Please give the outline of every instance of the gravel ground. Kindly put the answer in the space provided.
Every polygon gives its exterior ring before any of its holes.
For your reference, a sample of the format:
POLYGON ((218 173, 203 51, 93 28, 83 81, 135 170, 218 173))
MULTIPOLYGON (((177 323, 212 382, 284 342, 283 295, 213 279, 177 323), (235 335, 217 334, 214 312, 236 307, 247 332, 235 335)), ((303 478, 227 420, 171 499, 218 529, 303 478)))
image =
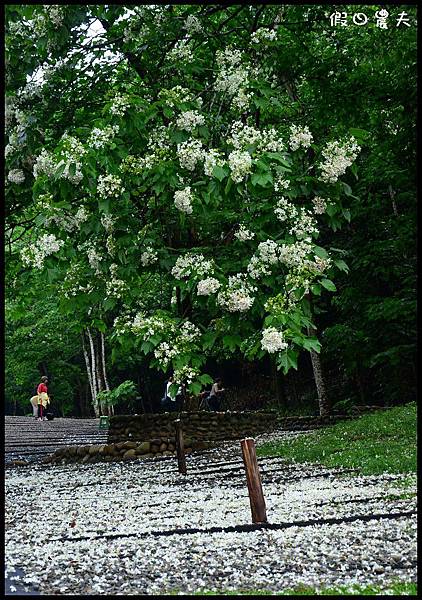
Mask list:
MULTIPOLYGON (((390 580, 416 581, 416 476, 410 488, 399 488, 401 475, 359 476, 349 470, 331 469, 316 465, 288 465, 280 458, 259 458, 270 529, 250 525, 250 508, 239 444, 232 442, 210 451, 187 456, 188 476, 179 475, 175 458, 152 459, 127 463, 21 467, 6 472, 6 575, 15 590, 38 591, 42 594, 130 594, 191 593, 203 590, 264 590, 279 592, 304 584, 319 587, 360 584, 375 584, 387 589, 390 580), (38 570, 33 559, 44 556, 46 568, 38 570), (46 517, 44 521, 36 520, 35 512, 41 504, 46 517)), ((295 434, 280 433, 256 438, 258 443, 275 437, 295 434)))

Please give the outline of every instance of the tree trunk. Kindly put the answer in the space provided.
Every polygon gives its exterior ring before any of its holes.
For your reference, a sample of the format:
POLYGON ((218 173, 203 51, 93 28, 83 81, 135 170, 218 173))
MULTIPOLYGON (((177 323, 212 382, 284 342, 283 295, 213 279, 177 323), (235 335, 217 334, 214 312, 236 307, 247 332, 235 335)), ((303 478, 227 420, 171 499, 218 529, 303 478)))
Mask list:
POLYGON ((98 390, 97 383, 97 378, 95 358, 95 350, 92 336, 89 328, 87 328, 87 331, 89 339, 91 354, 91 370, 93 403, 95 414, 97 418, 100 416, 100 408, 98 404, 97 397, 98 390))
POLYGON ((99 417, 99 413, 98 415, 97 412, 95 401, 95 397, 94 386, 92 378, 92 375, 88 353, 85 346, 84 339, 84 334, 82 334, 82 343, 83 351, 86 367, 88 380, 91 393, 92 404, 94 408, 96 418, 97 417, 99 417))
POLYGON ((330 412, 330 407, 327 396, 325 384, 322 372, 321 360, 319 354, 312 350, 310 352, 313 370, 314 377, 318 395, 319 408, 321 417, 329 416, 330 412))

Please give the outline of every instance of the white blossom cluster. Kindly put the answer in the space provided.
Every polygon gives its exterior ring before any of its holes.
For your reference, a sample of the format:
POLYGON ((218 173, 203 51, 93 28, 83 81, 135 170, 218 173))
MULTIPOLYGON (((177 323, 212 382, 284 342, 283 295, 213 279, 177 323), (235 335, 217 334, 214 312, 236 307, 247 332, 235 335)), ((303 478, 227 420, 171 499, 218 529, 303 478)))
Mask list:
POLYGON ((148 266, 155 263, 158 259, 158 255, 156 251, 150 246, 149 245, 141 255, 141 264, 144 266, 148 266))
POLYGON ((171 274, 177 279, 187 279, 193 275, 201 276, 208 275, 214 269, 213 261, 207 259, 201 254, 188 253, 179 257, 178 257, 174 266, 171 271, 171 274))
POLYGON ((301 127, 293 124, 290 128, 291 134, 290 133, 289 144, 293 151, 297 150, 300 147, 307 148, 312 144, 313 137, 308 127, 306 126, 301 127))
POLYGON ((55 171, 56 172, 63 167, 60 177, 68 180, 75 185, 79 184, 83 178, 81 158, 86 154, 86 150, 81 142, 74 137, 66 133, 61 138, 62 147, 60 151, 61 160, 56 164, 55 171))
POLYGON ((45 149, 43 149, 40 154, 36 159, 33 169, 33 173, 35 178, 45 174, 47 177, 51 177, 55 175, 57 165, 54 158, 52 154, 45 149))
POLYGON ((301 288, 303 289, 303 295, 308 294, 311 283, 311 278, 304 273, 306 272, 292 272, 287 274, 285 281, 286 288, 288 288, 290 297, 292 296, 292 292, 301 288))
POLYGON ((157 336, 166 338, 158 344, 154 351, 154 356, 160 363, 162 367, 167 368, 170 361, 181 354, 194 347, 201 335, 199 328, 190 321, 186 321, 181 324, 178 320, 159 316, 147 316, 142 310, 136 314, 134 318, 126 317, 117 317, 114 322, 114 330, 119 335, 129 332, 142 337, 143 340, 148 341, 157 336))
POLYGON ((179 160, 181 166, 191 171, 195 169, 197 163, 202 161, 204 156, 203 143, 199 140, 190 139, 182 143, 177 145, 177 152, 179 160))
POLYGON ((218 293, 217 302, 221 307, 231 312, 245 312, 251 308, 255 299, 253 295, 258 289, 247 281, 245 274, 240 273, 233 276, 229 276, 229 281, 227 286, 218 293))
POLYGON ((25 175, 23 171, 19 169, 13 169, 9 171, 8 176, 8 181, 19 185, 25 181, 25 175))
POLYGON ((289 267, 299 269, 303 268, 306 259, 312 250, 312 246, 307 240, 299 240, 291 244, 281 244, 279 248, 279 261, 289 267))
POLYGON ((275 353, 283 350, 287 348, 288 346, 287 342, 285 341, 283 333, 274 327, 267 327, 262 332, 261 347, 269 353, 275 353))
POLYGON ((174 196, 174 203, 176 208, 180 211, 187 214, 190 214, 194 211, 191 204, 193 200, 193 195, 190 186, 188 186, 182 190, 175 191, 174 196))
POLYGON ((47 213, 44 219, 44 225, 48 227, 51 223, 55 223, 60 228, 68 232, 71 232, 80 228, 80 225, 88 219, 89 215, 85 207, 80 207, 77 211, 75 215, 67 214, 63 209, 51 206, 47 206, 47 213))
POLYGON ((104 214, 101 217, 101 223, 103 227, 107 232, 111 232, 114 228, 115 218, 110 215, 104 214))
POLYGON ((97 275, 101 273, 100 266, 101 261, 103 260, 103 256, 98 252, 94 244, 88 244, 86 252, 88 260, 90 267, 94 270, 97 275))
POLYGON ((184 26, 187 32, 191 35, 197 33, 202 33, 203 29, 202 25, 199 19, 194 15, 188 15, 188 16, 185 21, 184 26))
POLYGON ((246 228, 244 224, 240 224, 238 230, 234 233, 234 237, 240 241, 246 241, 250 240, 254 238, 255 234, 246 228))
POLYGON ((280 246, 274 241, 269 239, 258 244, 257 252, 252 257, 248 265, 247 269, 249 276, 254 279, 258 279, 262 276, 271 274, 271 268, 278 263, 280 246))
POLYGON ((258 153, 265 152, 282 152, 285 148, 284 143, 274 128, 271 128, 261 131, 251 126, 244 125, 241 121, 234 121, 231 126, 230 130, 230 134, 226 141, 229 144, 233 145, 236 150, 244 150, 252 146, 255 146, 258 153))
POLYGON ((347 168, 353 163, 361 149, 356 140, 353 136, 346 140, 329 142, 322 151, 322 154, 325 159, 325 161, 319 165, 321 170, 321 175, 320 179, 325 182, 332 183, 336 182, 340 176, 344 174, 347 168))
POLYGON ((204 173, 209 177, 213 176, 213 170, 215 166, 223 167, 226 163, 225 159, 222 157, 220 152, 216 149, 210 149, 204 152, 204 173))
POLYGON ((108 126, 102 129, 100 128, 93 128, 87 142, 89 147, 96 149, 100 149, 107 145, 114 137, 119 131, 119 125, 111 125, 113 126, 108 126))
POLYGON ((113 197, 117 198, 126 190, 122 185, 122 181, 120 177, 115 175, 100 175, 98 179, 97 190, 98 194, 103 198, 113 197))
POLYGON ((154 128, 151 132, 148 139, 147 145, 148 149, 154 153, 162 154, 160 151, 168 150, 170 147, 169 134, 169 130, 166 126, 162 125, 154 128))
POLYGON ((252 160, 251 156, 248 151, 244 151, 235 150, 229 154, 228 158, 228 162, 231 173, 231 178, 235 183, 239 183, 244 180, 246 176, 250 173, 252 165, 252 160))
POLYGON ((171 108, 175 107, 177 104, 190 102, 192 99, 192 93, 188 89, 178 85, 170 89, 163 89, 159 91, 158 97, 164 100, 167 105, 171 108))
POLYGON ((64 18, 64 6, 60 5, 42 5, 47 13, 48 18, 53 25, 55 29, 59 28, 63 24, 64 18))
POLYGON ((126 282, 118 278, 117 275, 118 266, 115 264, 111 264, 109 268, 111 278, 107 278, 106 283, 106 297, 114 297, 118 299, 122 298, 127 288, 126 282))
POLYGON ((305 267, 313 273, 318 274, 324 273, 326 271, 331 267, 332 263, 331 258, 322 258, 315 255, 313 261, 309 260, 305 261, 305 267))
POLYGON ((290 235, 295 235, 298 239, 302 239, 309 242, 311 241, 313 236, 318 234, 318 230, 316 221, 312 214, 307 210, 305 208, 301 207, 299 211, 297 220, 293 224, 289 230, 290 235))
POLYGON ((46 257, 59 251, 64 244, 64 241, 56 238, 54 234, 44 234, 37 239, 35 243, 31 246, 26 247, 21 250, 21 258, 24 265, 28 266, 32 266, 39 269, 42 269, 44 265, 44 261, 46 257))
POLYGON ((274 189, 276 192, 280 192, 282 190, 288 189, 288 188, 290 184, 290 180, 285 180, 281 174, 277 174, 277 175, 274 180, 274 189))
POLYGON ((120 171, 123 173, 130 173, 135 175, 139 175, 148 170, 152 169, 156 165, 158 161, 158 157, 154 154, 150 154, 143 157, 136 157, 132 155, 126 156, 122 161, 120 165, 120 171))
POLYGON ((251 95, 245 91, 249 84, 249 74, 247 68, 242 65, 242 53, 237 49, 227 48, 224 50, 218 50, 216 54, 216 60, 219 70, 214 87, 216 91, 225 92, 232 96, 234 106, 240 109, 244 109, 248 107, 251 95))
POLYGON ((185 384, 189 385, 197 378, 199 374, 199 370, 193 367, 186 365, 185 366, 175 370, 173 376, 174 382, 180 385, 185 384))
POLYGON ((116 94, 113 99, 109 110, 112 115, 121 117, 125 115, 126 111, 130 105, 130 101, 128 96, 124 95, 116 94))
POLYGON ((321 197, 317 196, 315 196, 312 200, 314 214, 323 214, 327 208, 327 204, 326 200, 321 197))
POLYGON ((201 295, 209 295, 213 294, 217 292, 221 286, 221 284, 216 278, 212 277, 207 278, 199 281, 197 287, 197 292, 198 296, 201 295))
POLYGON ((297 217, 298 212, 296 208, 289 200, 282 196, 277 202, 274 212, 278 220, 282 222, 293 219, 297 217))
POLYGON ((178 41, 174 47, 167 53, 167 58, 173 61, 180 61, 183 63, 189 63, 194 59, 193 54, 191 46, 188 40, 184 39, 178 41))
POLYGON ((262 27, 256 31, 251 34, 251 43, 258 44, 263 43, 277 39, 277 31, 273 29, 270 29, 262 27))
POLYGON ((178 128, 191 132, 197 127, 205 124, 205 118, 198 111, 190 110, 181 113, 176 120, 176 124, 178 128))

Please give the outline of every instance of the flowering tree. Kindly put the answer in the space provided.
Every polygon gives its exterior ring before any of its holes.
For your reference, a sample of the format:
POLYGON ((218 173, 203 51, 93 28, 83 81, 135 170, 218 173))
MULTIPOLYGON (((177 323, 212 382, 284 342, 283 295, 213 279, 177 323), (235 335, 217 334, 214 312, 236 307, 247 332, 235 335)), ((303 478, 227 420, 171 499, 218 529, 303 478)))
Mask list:
POLYGON ((176 382, 185 383, 193 394, 211 379, 202 371, 208 355, 223 357, 237 351, 250 360, 271 354, 284 373, 296 365, 299 351, 319 352, 320 345, 314 334, 310 301, 324 290, 335 291, 335 269, 348 270, 340 255, 318 244, 320 225, 336 227, 349 216, 347 203, 353 194, 342 178, 361 150, 347 125, 339 137, 329 130, 325 139, 315 139, 307 124, 289 117, 291 94, 283 57, 282 11, 280 7, 145 6, 141 7, 107 6, 63 6, 13 8, 9 32, 9 64, 16 69, 15 56, 26 47, 23 69, 32 73, 42 66, 38 82, 26 83, 16 74, 8 99, 9 125, 7 192, 11 207, 10 225, 23 267, 44 270, 60 296, 63 311, 79 314, 91 355, 85 354, 93 398, 108 386, 104 358, 104 331, 111 329, 109 339, 129 352, 136 349, 151 357, 151 366, 174 370, 176 382), (75 95, 71 119, 66 116, 69 87, 75 95), (95 91, 95 106, 86 109, 82 102, 95 91), (101 24, 101 31, 90 37, 89 28, 101 24), (94 344, 91 329, 98 331, 98 344, 94 344), (27 56, 32 43, 38 52, 27 56), (32 227, 23 226, 27 217, 32 227))

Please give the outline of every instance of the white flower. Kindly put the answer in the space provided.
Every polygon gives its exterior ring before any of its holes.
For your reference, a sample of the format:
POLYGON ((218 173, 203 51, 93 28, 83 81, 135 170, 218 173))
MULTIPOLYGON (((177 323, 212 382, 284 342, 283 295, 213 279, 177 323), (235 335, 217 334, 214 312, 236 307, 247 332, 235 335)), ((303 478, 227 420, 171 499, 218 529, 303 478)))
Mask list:
POLYGON ((322 214, 326 211, 327 204, 326 200, 318 196, 315 196, 312 200, 313 206, 313 210, 315 214, 322 214))
POLYGON ((189 44, 189 40, 183 39, 178 41, 174 47, 167 53, 167 58, 173 61, 180 61, 183 63, 190 63, 193 59, 193 55, 191 46, 189 44))
POLYGON ((191 188, 188 186, 182 190, 179 190, 174 193, 174 202, 175 206, 178 210, 187 214, 191 214, 193 211, 191 204, 193 199, 193 194, 192 196, 191 188))
POLYGON ((119 132, 119 125, 114 125, 112 126, 108 126, 102 129, 98 128, 93 129, 87 142, 89 146, 95 149, 99 149, 102 148, 112 140, 115 135, 119 132))
POLYGON ((122 181, 120 177, 113 175, 100 175, 98 179, 97 190, 98 194, 103 198, 113 197, 117 198, 126 190, 122 185, 122 181))
POLYGON ((156 251, 150 246, 146 248, 146 249, 141 255, 141 262, 143 266, 148 266, 155 263, 158 259, 158 255, 156 251))
POLYGON ((332 183, 336 182, 340 176, 344 174, 347 168, 353 163, 361 149, 357 143, 355 138, 353 136, 348 140, 329 142, 322 151, 325 161, 319 165, 321 169, 321 175, 320 179, 325 182, 332 183))
POLYGON ((55 174, 56 168, 55 161, 53 155, 49 153, 46 149, 43 149, 40 154, 36 159, 33 169, 33 173, 35 178, 45 174, 47 177, 51 177, 55 174))
POLYGON ((311 241, 313 235, 318 234, 317 224, 314 218, 311 213, 302 207, 299 214, 299 218, 297 219, 289 230, 289 233, 296 236, 297 238, 306 240, 307 241, 311 241))
POLYGON ((212 277, 210 277, 205 279, 198 282, 197 291, 197 295, 209 295, 217 292, 221 285, 219 281, 212 277))
POLYGON ((90 267, 94 270, 97 275, 101 272, 99 268, 100 263, 103 259, 103 257, 97 250, 94 245, 89 245, 87 249, 87 256, 90 267))
POLYGON ((215 149, 210 149, 208 152, 204 153, 204 173, 208 176, 213 176, 213 170, 216 165, 222 167, 227 163, 221 156, 220 152, 215 149))
POLYGON ((248 274, 254 279, 258 279, 264 275, 269 275, 271 272, 271 268, 279 262, 279 252, 280 246, 274 241, 269 239, 264 242, 262 242, 258 245, 257 252, 251 259, 247 268, 248 274))
POLYGON ((245 224, 240 224, 239 229, 235 232, 234 237, 235 237, 240 241, 245 241, 250 240, 254 238, 255 234, 249 230, 243 225, 245 224))
POLYGON ((304 264, 306 258, 312 250, 312 246, 308 241, 304 240, 299 240, 292 244, 284 244, 280 245, 279 250, 279 260, 287 266, 300 269, 304 264))
POLYGON ((203 143, 199 140, 191 139, 177 145, 177 152, 179 159, 180 165, 185 168, 191 171, 195 169, 197 163, 203 160, 204 156, 203 143))
POLYGON ((22 249, 21 254, 22 262, 26 265, 41 269, 44 265, 44 259, 48 256, 59 251, 64 244, 64 241, 56 238, 53 234, 46 234, 38 238, 33 246, 27 247, 22 249))
POLYGON ((292 203, 289 202, 285 197, 281 197, 278 201, 274 212, 278 220, 284 222, 284 221, 293 219, 297 217, 297 210, 292 203))
POLYGON ((108 232, 112 231, 114 225, 115 219, 110 215, 105 214, 101 216, 101 223, 105 230, 108 232))
POLYGON ((177 279, 185 279, 189 278, 193 275, 202 276, 209 274, 213 269, 213 262, 207 259, 201 254, 188 253, 177 258, 175 265, 172 269, 171 274, 177 279))
POLYGON ((199 19, 194 15, 188 15, 188 16, 185 21, 185 28, 187 32, 191 35, 195 33, 200 33, 204 30, 199 19))
POLYGON ((177 126, 181 129, 185 130, 189 132, 193 131, 196 127, 201 126, 205 124, 205 118, 200 114, 196 111, 191 110, 189 111, 182 112, 179 116, 176 121, 177 126))
POLYGON ((283 189, 288 189, 290 182, 289 180, 285 180, 279 173, 275 178, 274 183, 274 189, 277 193, 283 189))
POLYGON ((258 44, 263 42, 274 41, 277 37, 277 31, 261 27, 256 31, 251 34, 251 43, 258 44))
POLYGON ((289 345, 284 341, 284 337, 282 332, 273 327, 270 327, 263 330, 262 334, 261 345, 262 349, 267 351, 269 353, 274 353, 285 349, 289 345))
POLYGON ((229 278, 228 286, 219 292, 217 298, 217 303, 230 312, 244 312, 250 309, 254 302, 254 297, 251 295, 256 292, 256 288, 246 281, 246 274, 242 274, 238 274, 229 278))
POLYGON ((297 150, 301 145, 303 148, 307 148, 312 144, 313 137, 308 127, 306 126, 301 127, 294 125, 290 126, 291 134, 289 140, 289 144, 292 150, 297 150))
POLYGON ((251 156, 248 152, 244 152, 236 150, 229 154, 228 159, 229 165, 231 172, 231 177, 234 182, 239 183, 244 179, 251 170, 252 162, 251 156))
POLYGON ((22 184, 25 180, 25 176, 22 170, 18 169, 13 169, 9 171, 8 176, 8 180, 13 183, 18 184, 22 184))
POLYGON ((130 105, 130 102, 127 96, 123 96, 119 94, 116 94, 112 101, 112 103, 109 109, 111 113, 116 116, 124 116, 127 109, 130 105))
POLYGON ((236 107, 242 109, 247 107, 251 96, 245 91, 249 84, 249 74, 247 68, 241 64, 242 59, 242 55, 240 51, 236 49, 227 48, 216 52, 216 60, 219 70, 214 87, 216 91, 225 92, 234 97, 233 102, 236 107))
POLYGON ((170 89, 161 89, 158 95, 159 98, 164 100, 169 107, 173 107, 180 103, 189 103, 192 99, 192 95, 189 90, 178 85, 170 89))

